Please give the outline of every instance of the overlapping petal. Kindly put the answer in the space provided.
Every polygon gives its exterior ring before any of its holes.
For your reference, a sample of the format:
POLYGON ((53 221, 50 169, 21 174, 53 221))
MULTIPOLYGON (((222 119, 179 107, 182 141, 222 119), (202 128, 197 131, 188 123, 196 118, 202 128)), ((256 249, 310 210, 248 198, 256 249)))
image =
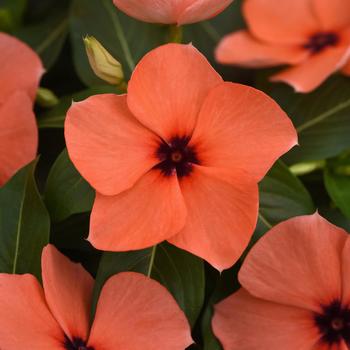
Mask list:
POLYGON ((319 53, 309 57, 305 62, 293 67, 287 69, 271 77, 271 81, 278 81, 285 82, 293 86, 296 91, 305 93, 310 92, 316 88, 332 74, 341 68, 349 57, 349 48, 344 46, 344 47, 329 48, 319 53))
POLYGON ((125 95, 121 96, 110 94, 92 96, 82 102, 74 103, 68 112, 65 124, 65 137, 69 155, 74 164, 80 172, 97 191, 106 195, 115 195, 131 187, 150 169, 160 161, 156 157, 157 144, 160 142, 158 137, 141 125, 133 116, 128 109, 125 95))
POLYGON ((350 60, 349 60, 342 69, 342 71, 345 75, 350 76, 350 60))
POLYGON ((137 273, 125 272, 112 277, 107 281, 103 288, 100 296, 88 346, 98 349, 126 349, 134 350, 138 349, 151 350, 183 350, 192 343, 189 324, 184 314, 166 289, 157 282, 137 273))
POLYGON ((255 38, 248 31, 242 30, 226 36, 221 40, 216 50, 216 58, 218 62, 225 64, 235 64, 255 68, 273 66, 284 64, 294 64, 302 62, 309 54, 299 45, 287 45, 266 43, 255 38))
POLYGON ((0 132, 0 186, 2 185, 20 169, 35 158, 38 144, 38 132, 35 117, 32 108, 32 102, 26 93, 22 92, 16 92, 8 98, 6 102, 0 105, 0 121, 1 125, 0 132))
POLYGON ((89 333, 90 324, 89 326, 90 312, 94 280, 84 268, 80 264, 76 264, 72 262, 58 251, 54 246, 49 245, 43 249, 42 258, 42 274, 44 290, 47 303, 53 315, 66 335, 72 339, 76 337, 86 340, 89 333))
POLYGON ((184 0, 182 1, 186 6, 180 13, 177 20, 177 24, 180 25, 186 24, 193 23, 209 19, 219 14, 231 4, 234 0, 224 0, 218 1, 214 0, 203 0, 199 1, 189 0, 184 0))
POLYGON ((112 251, 123 251, 139 249, 149 247, 171 237, 182 229, 185 223, 186 217, 186 209, 184 201, 176 175, 166 176, 158 170, 154 169, 149 172, 145 175, 136 183, 134 187, 115 196, 104 196, 97 193, 91 217, 89 240, 96 249, 112 251))
POLYGON ((35 277, 31 275, 18 275, 0 274, 0 297, 1 301, 0 324, 0 331, 1 349, 7 350, 24 349, 47 350, 47 349, 58 350, 64 350, 62 342, 64 339, 64 335, 56 321, 51 314, 47 307, 42 289, 35 277))
POLYGON ((203 258, 220 271, 233 265, 241 255, 249 242, 256 224, 258 211, 258 191, 256 183, 234 177, 219 169, 195 166, 192 175, 181 179, 180 183, 188 212, 185 228, 178 234, 170 239, 169 242, 198 256, 203 258))
POLYGON ((204 56, 191 45, 168 44, 157 48, 144 56, 136 68, 129 83, 127 101, 130 109, 140 122, 155 132, 165 140, 177 136, 187 136, 191 134, 194 128, 200 108, 210 89, 222 82, 222 78, 218 74, 211 66, 204 56))
POLYGON ((331 224, 317 214, 310 216, 303 216, 294 218, 277 225, 254 246, 248 255, 239 273, 239 280, 243 287, 253 295, 260 298, 278 303, 304 308, 319 312, 321 305, 326 305, 341 297, 341 256, 347 236, 345 231, 331 224))
POLYGON ((319 341, 319 336, 318 331, 314 324, 312 312, 297 308, 274 303, 253 297, 243 289, 241 289, 215 306, 215 312, 212 323, 214 332, 221 342, 223 346, 224 350, 250 350, 254 349, 265 350, 279 349, 288 350, 309 350, 319 341))
POLYGON ((25 44, 17 39, 4 33, 0 33, 0 74, 1 78, 0 93, 0 104, 4 103, 15 91, 25 91, 33 101, 34 100, 40 79, 44 71, 42 64, 37 54, 25 44))
POLYGON ((312 0, 284 0, 277 3, 270 0, 246 0, 243 4, 243 10, 244 16, 253 35, 263 40, 274 43, 287 44, 287 43, 304 44, 310 34, 317 32, 319 28, 319 24, 317 19, 314 15, 312 0))
POLYGON ((222 83, 210 92, 205 101, 198 118, 198 122, 192 138, 191 143, 198 152, 201 164, 206 166, 229 169, 233 174, 245 173, 246 177, 259 181, 266 173, 277 159, 297 143, 297 135, 292 123, 276 102, 262 92, 250 87, 231 83, 222 83))
POLYGON ((319 20, 324 30, 333 30, 342 29, 350 26, 350 2, 347 0, 311 0, 314 8, 315 14, 319 20))

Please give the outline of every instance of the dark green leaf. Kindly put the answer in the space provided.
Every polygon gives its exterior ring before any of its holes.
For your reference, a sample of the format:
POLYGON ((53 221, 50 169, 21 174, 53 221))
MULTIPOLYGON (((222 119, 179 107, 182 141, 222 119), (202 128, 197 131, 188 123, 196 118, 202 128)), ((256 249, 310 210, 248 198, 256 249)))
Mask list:
POLYGON ((45 196, 45 202, 49 210, 51 218, 55 223, 63 220, 74 214, 86 212, 91 210, 95 194, 90 185, 83 179, 69 159, 67 150, 65 149, 57 159, 50 171, 47 181, 45 196))
POLYGON ((17 27, 20 24, 22 17, 24 11, 28 0, 0 0, 0 30, 11 31, 17 27))
POLYGON ((309 94, 297 94, 289 87, 279 84, 270 85, 269 93, 291 117, 298 131, 300 147, 296 147, 286 155, 285 159, 289 163, 294 163, 311 160, 319 160, 334 156, 346 149, 350 147, 350 79, 342 76, 335 76, 330 79, 315 91, 309 94))
POLYGON ((326 187, 329 194, 332 199, 336 205, 342 212, 347 218, 350 218, 350 156, 348 155, 339 159, 331 160, 327 162, 327 166, 324 172, 324 178, 326 187))
POLYGON ((151 49, 165 42, 165 40, 168 30, 167 26, 154 25, 140 22, 129 17, 116 9, 111 0, 73 0, 71 16, 71 36, 74 53, 74 59, 76 70, 79 76, 84 83, 89 86, 101 84, 101 80, 94 75, 88 62, 82 38, 87 35, 95 36, 111 54, 122 63, 124 69, 127 77, 131 74, 135 65, 143 55, 151 49))
POLYGON ((50 223, 49 216, 38 191, 34 179, 35 161, 18 172, 4 187, 0 188, 0 272, 23 274, 21 273, 31 273, 40 278, 41 274, 40 260, 43 247, 48 243, 49 239, 50 223))
POLYGON ((94 300, 96 302, 101 289, 108 278, 117 273, 124 271, 132 271, 142 273, 151 277, 157 280, 162 284, 173 294, 179 305, 185 312, 192 326, 197 319, 203 304, 204 298, 204 269, 202 260, 188 253, 166 243, 162 243, 155 248, 151 248, 138 251, 119 253, 104 253, 101 260, 100 265, 96 279, 95 296, 94 300))

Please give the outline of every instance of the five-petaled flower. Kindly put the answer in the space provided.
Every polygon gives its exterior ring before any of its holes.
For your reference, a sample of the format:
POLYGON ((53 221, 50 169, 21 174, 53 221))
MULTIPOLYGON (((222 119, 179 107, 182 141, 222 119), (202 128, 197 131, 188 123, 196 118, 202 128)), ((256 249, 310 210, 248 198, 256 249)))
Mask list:
POLYGON ((73 350, 140 349, 149 350, 160 349, 183 350, 192 343, 189 324, 184 314, 168 291, 157 282, 137 273, 127 272, 112 276, 103 287, 98 302, 93 324, 90 329, 90 309, 92 300, 94 281, 87 271, 79 264, 73 263, 50 244, 42 252, 42 270, 43 288, 32 274, 18 275, 0 274, 0 298, 1 302, 0 325, 0 345, 2 350, 32 349, 37 350, 73 350))
POLYGON ((216 57, 219 62, 226 64, 233 64, 251 67, 260 67, 275 66, 285 64, 293 66, 271 77, 271 81, 282 81, 291 85, 299 92, 309 92, 316 88, 333 73, 343 68, 344 74, 350 75, 350 64, 344 67, 350 54, 350 0, 285 0, 277 2, 273 0, 246 0, 243 4, 243 13, 248 26, 248 30, 242 30, 229 35, 223 38, 216 51, 216 57))
POLYGON ((15 38, 0 32, 0 75, 1 79, 0 90, 0 121, 1 125, 0 132, 0 187, 11 178, 15 172, 35 158, 37 150, 38 140, 38 134, 36 122, 33 110, 33 102, 40 79, 44 71, 40 60, 36 53, 26 45, 15 38))
POLYGON ((114 4, 121 10, 130 16, 138 19, 142 21, 153 23, 172 24, 182 25, 206 20, 219 14, 231 4, 234 0, 150 0, 113 0, 114 4))
POLYGON ((317 214, 310 216, 297 217, 277 225, 254 246, 244 262, 239 274, 239 280, 243 288, 216 305, 213 321, 214 332, 222 343, 225 350, 271 350, 275 349, 292 350, 347 350, 350 344, 350 238, 346 231, 331 224, 317 214))
POLYGON ((258 190, 257 183, 278 158, 296 144, 297 139, 296 132, 290 120, 275 102, 263 93, 247 86, 223 82, 205 58, 191 45, 168 44, 153 50, 142 59, 136 68, 129 83, 127 95, 106 94, 91 97, 82 102, 74 103, 68 112, 65 125, 65 137, 70 158, 81 173, 97 191, 91 216, 89 240, 95 248, 110 251, 126 251, 149 247, 164 240, 203 258, 220 270, 230 267, 240 256, 248 244, 256 224, 258 209, 258 190))

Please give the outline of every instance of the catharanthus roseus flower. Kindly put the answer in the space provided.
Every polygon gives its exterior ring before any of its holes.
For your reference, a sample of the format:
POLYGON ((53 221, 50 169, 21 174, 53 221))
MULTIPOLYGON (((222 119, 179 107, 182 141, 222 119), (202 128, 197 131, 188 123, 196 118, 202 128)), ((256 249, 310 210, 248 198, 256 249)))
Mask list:
POLYGON ((44 71, 40 60, 36 53, 26 45, 15 38, 0 32, 0 121, 1 125, 0 132, 0 186, 4 184, 16 171, 34 159, 37 151, 38 135, 35 117, 33 113, 33 103, 41 76, 44 71))
MULTIPOLYGON (((242 30, 229 35, 223 38, 216 51, 216 57, 219 62, 226 64, 235 64, 250 67, 263 67, 287 64, 293 66, 273 76, 270 80, 286 82, 291 85, 299 92, 309 92, 317 87, 334 72, 340 70, 345 64, 350 54, 350 0, 285 0, 277 2, 273 0, 246 0, 243 4, 243 13, 248 26, 248 30, 242 30)), ((350 75, 349 66, 343 73, 350 75)))
POLYGON ((0 345, 2 350, 34 349, 39 350, 95 350, 118 349, 129 350, 140 349, 151 350, 160 349, 183 350, 192 343, 189 326, 185 316, 168 291, 157 282, 137 273, 129 272, 121 273, 110 278, 103 287, 98 302, 94 320, 90 329, 90 310, 92 299, 94 281, 81 265, 73 263, 49 244, 42 252, 42 269, 43 289, 33 275, 18 275, 0 274, 0 296, 1 302, 0 325, 0 345))
POLYGON ((270 350, 274 349, 293 350, 347 350, 350 346, 350 237, 344 230, 333 225, 315 213, 311 216, 295 217, 276 226, 269 232, 254 246, 244 262, 239 274, 239 280, 243 288, 216 305, 213 321, 214 332, 223 344, 224 350, 270 350))
POLYGON ((176 24, 180 25, 202 21, 218 15, 220 13, 234 1, 232 0, 150 0, 113 0, 114 4, 121 10, 130 16, 146 22, 168 24, 176 24))
POLYGON ((219 270, 229 267, 239 258, 249 241, 256 224, 258 208, 258 193, 257 182, 264 176, 275 160, 296 144, 296 132, 290 120, 275 102, 263 93, 247 86, 223 82, 205 58, 191 45, 168 44, 153 50, 142 59, 136 68, 129 83, 128 94, 120 96, 111 94, 94 96, 73 105, 68 112, 65 127, 65 137, 70 158, 81 173, 97 191, 91 216, 89 240, 95 248, 111 251, 124 251, 145 248, 166 240, 205 259, 219 270))

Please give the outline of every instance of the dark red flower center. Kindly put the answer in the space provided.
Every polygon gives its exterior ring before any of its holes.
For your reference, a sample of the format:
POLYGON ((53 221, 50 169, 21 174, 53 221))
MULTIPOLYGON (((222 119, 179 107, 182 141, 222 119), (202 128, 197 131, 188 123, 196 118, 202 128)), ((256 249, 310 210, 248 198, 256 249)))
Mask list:
POLYGON ((176 171, 177 176, 180 177, 188 176, 191 172, 193 168, 193 164, 199 164, 198 158, 194 147, 188 145, 190 138, 188 137, 179 137, 177 136, 172 138, 169 142, 162 142, 159 146, 157 150, 156 154, 160 162, 155 168, 160 169, 163 174, 167 176, 173 175, 176 171))
POLYGON ((350 346, 350 311, 349 307, 342 306, 340 301, 336 300, 330 304, 323 307, 323 312, 315 315, 315 322, 322 336, 322 341, 330 345, 339 344, 343 339, 350 346))
POLYGON ((87 346, 85 341, 78 337, 74 337, 73 340, 70 340, 66 335, 64 343, 64 348, 68 350, 96 350, 92 347, 89 347, 87 346))
POLYGON ((318 53, 328 47, 337 45, 339 41, 339 37, 336 33, 330 32, 322 32, 314 34, 310 37, 308 42, 303 47, 309 50, 313 53, 318 53))

